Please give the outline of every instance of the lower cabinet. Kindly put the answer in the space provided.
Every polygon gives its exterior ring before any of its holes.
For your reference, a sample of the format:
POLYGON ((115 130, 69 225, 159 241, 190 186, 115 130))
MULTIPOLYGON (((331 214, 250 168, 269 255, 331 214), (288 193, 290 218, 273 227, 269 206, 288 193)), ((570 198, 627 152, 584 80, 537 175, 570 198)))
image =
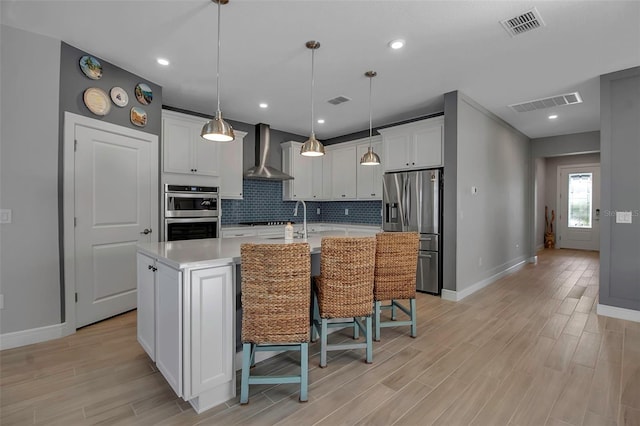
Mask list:
POLYGON ((235 352, 235 328, 234 324, 235 304, 234 264, 206 267, 175 269, 142 253, 138 253, 138 324, 137 339, 177 395, 190 402, 196 411, 200 413, 235 396, 234 356, 235 352))

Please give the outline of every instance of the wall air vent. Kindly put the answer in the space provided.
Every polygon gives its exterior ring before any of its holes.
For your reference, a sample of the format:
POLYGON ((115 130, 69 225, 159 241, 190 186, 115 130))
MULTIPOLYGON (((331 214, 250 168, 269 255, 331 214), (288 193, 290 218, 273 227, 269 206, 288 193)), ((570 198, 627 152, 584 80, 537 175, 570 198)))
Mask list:
POLYGON ((501 21, 500 22, 506 31, 513 37, 523 33, 546 26, 535 6, 534 8, 518 16, 501 21))
POLYGON ((347 97, 343 96, 338 96, 334 98, 327 101, 331 104, 334 105, 338 105, 342 103, 350 101, 351 99, 347 97))
POLYGON ((578 92, 571 93, 560 95, 515 104, 507 105, 517 112, 525 112, 542 109, 559 106, 582 103, 581 97, 578 92))

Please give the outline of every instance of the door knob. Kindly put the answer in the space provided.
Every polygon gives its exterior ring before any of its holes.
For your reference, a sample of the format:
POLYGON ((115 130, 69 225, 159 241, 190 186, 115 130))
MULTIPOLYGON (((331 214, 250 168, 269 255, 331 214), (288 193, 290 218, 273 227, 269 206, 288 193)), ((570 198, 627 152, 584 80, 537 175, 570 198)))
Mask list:
POLYGON ((146 235, 152 233, 152 229, 149 229, 145 228, 143 232, 141 232, 141 234, 145 234, 146 235))

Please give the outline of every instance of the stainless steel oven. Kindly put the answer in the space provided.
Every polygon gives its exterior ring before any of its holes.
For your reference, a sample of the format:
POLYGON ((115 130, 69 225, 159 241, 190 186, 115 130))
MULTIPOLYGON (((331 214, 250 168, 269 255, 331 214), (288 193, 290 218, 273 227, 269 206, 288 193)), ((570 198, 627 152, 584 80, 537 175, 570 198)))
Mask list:
POLYGON ((165 189, 164 233, 166 241, 211 238, 217 238, 220 234, 220 204, 219 191, 217 187, 174 185, 166 184, 165 189))

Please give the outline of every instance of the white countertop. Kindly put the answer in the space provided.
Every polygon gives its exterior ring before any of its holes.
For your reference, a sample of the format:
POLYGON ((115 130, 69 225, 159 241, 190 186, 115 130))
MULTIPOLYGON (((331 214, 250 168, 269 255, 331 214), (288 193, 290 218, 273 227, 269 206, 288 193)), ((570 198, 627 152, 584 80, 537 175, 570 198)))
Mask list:
MULTIPOLYGON (((273 244, 283 244, 288 243, 282 238, 251 236, 252 237, 220 238, 149 243, 138 244, 139 251, 161 261, 169 266, 178 269, 182 269, 194 267, 204 267, 236 263, 240 263, 240 246, 244 243, 273 244)), ((306 241, 310 244, 311 253, 320 253, 321 239, 326 236, 375 236, 376 232, 370 231, 343 231, 337 230, 317 232, 310 235, 306 241)), ((304 239, 294 239, 293 242, 304 242, 304 239)))

